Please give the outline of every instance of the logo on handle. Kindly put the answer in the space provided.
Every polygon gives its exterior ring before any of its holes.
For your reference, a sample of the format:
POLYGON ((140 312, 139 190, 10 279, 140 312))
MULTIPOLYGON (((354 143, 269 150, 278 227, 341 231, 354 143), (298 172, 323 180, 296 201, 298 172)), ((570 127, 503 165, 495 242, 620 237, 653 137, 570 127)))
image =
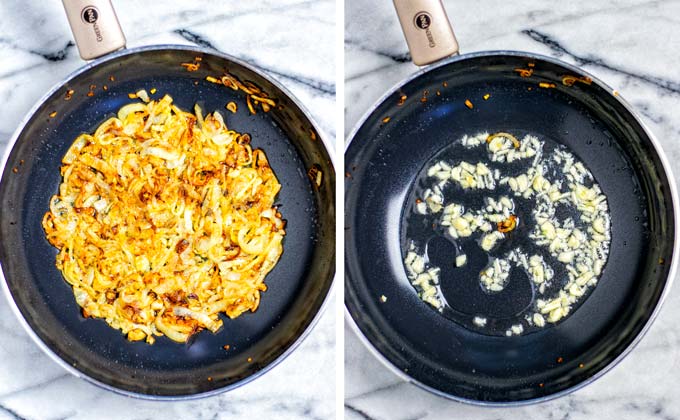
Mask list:
POLYGON ((86 6, 81 12, 81 18, 84 23, 92 25, 95 36, 97 42, 102 42, 103 38, 99 27, 96 23, 99 17, 99 12, 97 8, 93 6, 86 6))
POLYGON ((81 17, 82 17, 83 22, 87 23, 88 24, 93 24, 98 20, 99 14, 98 9, 93 6, 86 6, 82 11, 81 17))
POLYGON ((426 12, 420 12, 418 13, 417 13, 414 19, 414 23, 417 28, 425 30, 429 28, 431 24, 432 20, 431 16, 426 12))
POLYGON ((432 33, 430 29, 432 22, 432 18, 430 14, 426 12, 422 11, 416 14, 414 18, 414 25, 419 29, 424 30, 427 38, 429 47, 432 48, 437 47, 432 33))

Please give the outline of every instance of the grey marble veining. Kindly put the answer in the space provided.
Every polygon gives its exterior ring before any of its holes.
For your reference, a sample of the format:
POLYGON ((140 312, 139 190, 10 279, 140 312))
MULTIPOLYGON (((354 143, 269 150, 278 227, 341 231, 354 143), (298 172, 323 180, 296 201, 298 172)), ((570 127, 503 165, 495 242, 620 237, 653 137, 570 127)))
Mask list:
MULTIPOLYGON (((142 401, 124 397, 100 389, 68 374, 40 351, 24 332, 2 298, 0 311, 0 419, 185 419, 258 418, 295 419, 327 419, 333 417, 335 394, 335 319, 333 299, 313 332, 292 355, 264 376, 232 392, 196 401, 167 403, 142 401)), ((130 47, 164 43, 197 44, 233 55, 260 67, 288 88, 311 112, 332 142, 335 134, 334 1, 271 0, 252 2, 226 2, 217 0, 144 2, 129 0, 113 0, 130 47)), ((52 86, 83 65, 74 45, 60 1, 6 0, 0 3, 0 101, 4 115, 0 119, 0 153, 28 110, 52 86)))
MULTIPOLYGON (((580 66, 603 80, 629 101, 659 139, 675 173, 680 175, 680 55, 680 1, 587 1, 555 2, 533 1, 511 2, 496 0, 473 2, 446 0, 445 5, 463 52, 490 50, 523 50, 549 55, 580 66)), ((676 282, 657 320, 639 346, 618 366, 595 383, 566 397, 543 404, 511 409, 481 408, 452 402, 432 395, 396 377, 368 352, 349 327, 345 328, 346 340, 345 413, 348 419, 463 419, 467 420, 554 419, 643 420, 680 418, 680 376, 676 374, 679 367, 680 331, 676 320, 680 317, 680 289, 676 282)), ((365 112, 385 91, 417 69, 410 61, 391 1, 346 0, 345 110, 347 135, 365 112)))

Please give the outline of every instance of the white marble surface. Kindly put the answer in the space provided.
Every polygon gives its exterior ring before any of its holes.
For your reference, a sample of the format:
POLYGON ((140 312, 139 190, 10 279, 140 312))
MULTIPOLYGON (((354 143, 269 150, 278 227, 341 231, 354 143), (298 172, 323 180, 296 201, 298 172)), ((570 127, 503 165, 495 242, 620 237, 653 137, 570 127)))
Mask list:
MULTIPOLYGON (((199 419, 269 418, 284 419, 327 419, 333 417, 335 394, 335 318, 333 300, 313 332, 292 355, 264 376, 232 392, 196 401, 167 403, 142 401, 115 395, 69 375, 40 351, 23 331, 2 297, 0 308, 0 419, 199 419)), ((308 107, 330 140, 334 139, 335 88, 334 37, 335 1, 274 0, 251 2, 226 2, 217 0, 140 2, 132 0, 113 0, 130 46, 166 43, 191 44, 190 40, 195 34, 218 49, 258 65, 291 90, 308 107), (152 12, 149 4, 158 5, 152 12)), ((83 64, 76 52, 60 0, 3 0, 0 5, 0 101, 3 110, 0 120, 0 153, 27 111, 50 87, 83 64)))
MULTIPOLYGON (((471 2, 445 0, 446 6, 463 52, 507 49, 524 50, 550 55, 581 66, 613 86, 631 103, 660 140, 675 173, 680 175, 680 54, 680 1, 592 1, 546 2, 538 0, 517 2, 494 0, 471 2)), ((390 372, 365 349, 350 329, 346 327, 345 413, 348 419, 463 419, 467 420, 544 419, 652 420, 680 418, 680 360, 679 356, 680 338, 677 319, 680 315, 680 287, 676 283, 656 322, 642 342, 621 364, 595 383, 569 396, 543 404, 511 409, 481 408, 452 402, 432 395, 401 380, 390 372)), ((345 0, 346 136, 361 116, 388 88, 417 69, 407 60, 407 50, 390 1, 345 0)))

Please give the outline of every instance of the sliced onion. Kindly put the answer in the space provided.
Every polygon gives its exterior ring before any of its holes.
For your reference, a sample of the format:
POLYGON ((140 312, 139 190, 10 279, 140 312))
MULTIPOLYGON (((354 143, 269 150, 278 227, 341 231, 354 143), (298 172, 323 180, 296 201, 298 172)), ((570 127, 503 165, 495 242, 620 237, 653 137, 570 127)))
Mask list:
POLYGON ((147 108, 146 104, 135 102, 137 103, 133 103, 123 106, 118 112, 118 120, 125 121, 128 116, 132 113, 141 112, 146 112, 147 108))

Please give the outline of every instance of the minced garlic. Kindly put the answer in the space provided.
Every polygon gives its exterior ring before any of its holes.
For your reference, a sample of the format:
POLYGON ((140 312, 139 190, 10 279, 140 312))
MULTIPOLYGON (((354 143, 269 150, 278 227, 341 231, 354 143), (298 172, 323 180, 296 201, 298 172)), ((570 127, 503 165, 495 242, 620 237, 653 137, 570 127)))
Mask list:
POLYGON ((418 289, 420 298, 437 309, 442 309, 443 303, 436 287, 439 280, 439 268, 433 267, 426 267, 426 261, 424 256, 418 255, 415 251, 415 247, 412 245, 404 261, 407 269, 409 279, 414 286, 418 289))
POLYGON ((467 261, 467 257, 465 254, 461 254, 456 257, 455 262, 456 267, 461 267, 465 265, 467 261))
POLYGON ((480 278, 482 287, 489 292, 500 292, 505 288, 506 282, 509 276, 511 267, 509 262, 506 260, 497 258, 486 268, 481 273, 480 278))
MULTIPOLYGON (((517 268, 523 270, 532 283, 537 297, 533 304, 519 320, 507 325, 506 336, 526 333, 526 327, 540 328, 559 321, 571 313, 574 304, 595 286, 608 257, 611 238, 611 220, 606 198, 590 172, 573 154, 559 147, 547 151, 544 142, 529 134, 520 139, 509 133, 500 132, 493 134, 483 133, 463 137, 459 144, 468 149, 484 147, 487 160, 449 162, 441 159, 427 169, 427 178, 433 181, 414 205, 415 214, 438 218, 432 225, 438 235, 443 232, 456 244, 455 268, 471 264, 460 250, 460 241, 476 240, 480 248, 491 255, 490 263, 479 273, 480 285, 487 293, 501 292, 511 280, 511 272, 517 268), (509 236, 523 223, 522 218, 531 221, 528 237, 545 252, 528 252, 518 247, 499 255, 495 255, 509 236), (460 202, 450 202, 445 196, 451 188, 450 184, 460 189, 456 197, 462 200, 470 190, 494 191, 502 188, 503 194, 484 197, 484 205, 478 209, 465 208, 460 202), (517 161, 528 161, 528 169, 519 173, 509 167, 508 174, 499 165, 517 161), (531 214, 516 215, 516 199, 531 200, 531 214), (565 206, 575 211, 568 217, 558 216, 557 206, 565 206), (566 278, 555 279, 555 272, 566 272, 566 278), (555 295, 555 280, 561 286, 555 295), (558 265, 565 267, 556 271, 558 265)), ((424 255, 419 255, 420 246, 412 241, 405 260, 409 278, 423 300, 440 310, 445 306, 439 287, 439 268, 428 264, 424 255)), ((479 315, 470 320, 479 328, 487 327, 487 317, 479 315)))
POLYGON ((487 318, 477 316, 473 318, 473 323, 479 327, 483 327, 486 325, 487 321, 487 318))

